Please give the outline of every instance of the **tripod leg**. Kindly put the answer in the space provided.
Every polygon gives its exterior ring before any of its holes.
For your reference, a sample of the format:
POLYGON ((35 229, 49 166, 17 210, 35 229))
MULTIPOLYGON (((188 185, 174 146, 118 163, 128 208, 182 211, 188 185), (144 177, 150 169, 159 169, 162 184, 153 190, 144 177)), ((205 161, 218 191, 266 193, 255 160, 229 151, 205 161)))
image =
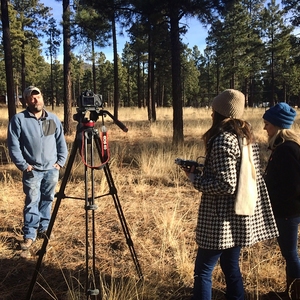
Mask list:
POLYGON ((26 300, 30 300, 32 296, 33 289, 35 285, 41 264, 47 247, 52 230, 59 207, 61 203, 61 201, 65 196, 64 191, 69 178, 70 173, 76 155, 77 147, 78 149, 77 143, 75 138, 66 169, 59 191, 56 195, 57 199, 52 213, 47 231, 41 248, 38 252, 37 255, 39 256, 36 265, 29 288, 27 293, 26 300))
MULTIPOLYGON (((119 199, 115 185, 108 164, 104 164, 104 170, 107 181, 110 189, 109 194, 111 194, 113 198, 114 204, 116 208, 118 216, 120 220, 124 235, 125 235, 126 242, 128 246, 134 263, 136 268, 137 273, 140 279, 144 278, 143 277, 142 271, 139 263, 133 243, 130 234, 122 208, 119 199)), ((100 139, 98 135, 96 139, 95 137, 95 145, 96 143, 98 153, 102 162, 103 162, 103 159, 101 155, 101 150, 100 139)))
POLYGON ((140 279, 144 278, 143 277, 142 271, 140 266, 134 246, 133 242, 131 238, 130 234, 122 208, 117 192, 117 190, 114 184, 113 180, 108 164, 104 167, 104 169, 107 180, 110 184, 110 192, 111 194, 120 220, 124 235, 125 235, 126 242, 128 246, 134 263, 136 268, 137 273, 140 279))
MULTIPOLYGON (((97 205, 95 205, 94 180, 94 168, 88 168, 86 164, 85 169, 85 206, 86 214, 85 212, 86 221, 85 219, 86 225, 86 290, 87 300, 91 296, 97 296, 99 293, 99 289, 96 288, 96 265, 95 260, 96 256, 95 245, 95 210, 97 209, 97 205), (91 257, 91 261, 92 259, 91 268, 89 262, 91 257), (91 238, 92 243, 88 242, 91 238), (91 230, 89 229, 89 225, 91 225, 91 230), (89 189, 91 195, 89 197, 89 189), (91 246, 91 254, 89 249, 91 246), (88 179, 90 174, 90 180, 88 179), (89 273, 91 269, 91 274, 89 273)), ((94 166, 94 150, 93 146, 92 137, 93 131, 87 130, 85 135, 84 142, 84 152, 86 158, 90 157, 89 165, 94 166)))

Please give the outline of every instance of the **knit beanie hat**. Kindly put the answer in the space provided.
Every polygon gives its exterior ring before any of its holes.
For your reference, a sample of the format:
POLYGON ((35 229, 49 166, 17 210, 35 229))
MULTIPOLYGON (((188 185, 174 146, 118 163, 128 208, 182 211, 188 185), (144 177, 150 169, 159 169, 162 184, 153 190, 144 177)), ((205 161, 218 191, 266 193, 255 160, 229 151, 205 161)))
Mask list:
POLYGON ((213 99, 212 106, 213 110, 224 116, 229 118, 240 119, 242 116, 244 112, 245 101, 245 97, 243 93, 237 90, 231 89, 227 89, 213 99))
POLYGON ((280 102, 266 111, 263 116, 263 119, 277 127, 284 129, 289 129, 293 123, 296 116, 296 111, 286 103, 284 102, 280 102))

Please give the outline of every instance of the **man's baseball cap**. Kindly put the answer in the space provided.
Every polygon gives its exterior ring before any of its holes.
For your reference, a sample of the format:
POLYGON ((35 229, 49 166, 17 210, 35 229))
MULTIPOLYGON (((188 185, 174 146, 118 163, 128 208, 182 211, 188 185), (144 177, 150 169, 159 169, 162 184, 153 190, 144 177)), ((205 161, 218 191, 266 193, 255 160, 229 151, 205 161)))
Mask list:
POLYGON ((31 96, 34 91, 37 92, 34 94, 41 94, 41 93, 40 89, 34 86, 30 86, 26 88, 23 93, 23 98, 26 99, 30 96, 31 96))

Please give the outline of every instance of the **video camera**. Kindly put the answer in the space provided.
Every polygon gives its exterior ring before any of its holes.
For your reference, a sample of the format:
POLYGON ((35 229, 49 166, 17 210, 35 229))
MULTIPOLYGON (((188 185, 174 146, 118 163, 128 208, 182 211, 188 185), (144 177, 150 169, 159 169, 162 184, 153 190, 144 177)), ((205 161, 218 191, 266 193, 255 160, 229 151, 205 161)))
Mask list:
POLYGON ((185 169, 189 172, 194 165, 195 169, 194 173, 201 173, 202 169, 204 166, 204 164, 202 164, 196 161, 192 160, 185 160, 180 158, 176 158, 175 160, 175 164, 179 165, 181 168, 185 169))
POLYGON ((90 111, 94 111, 100 108, 102 108, 103 104, 102 99, 102 95, 95 94, 91 91, 89 90, 85 90, 87 91, 82 92, 80 96, 77 99, 77 107, 80 109, 88 110, 90 111))

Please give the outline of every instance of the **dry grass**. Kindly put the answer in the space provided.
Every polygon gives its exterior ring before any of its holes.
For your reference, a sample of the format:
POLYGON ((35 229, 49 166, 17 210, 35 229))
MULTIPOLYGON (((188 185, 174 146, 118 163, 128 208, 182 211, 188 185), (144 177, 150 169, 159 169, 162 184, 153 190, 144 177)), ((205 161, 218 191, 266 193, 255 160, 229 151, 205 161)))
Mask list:
MULTIPOLYGON (((52 237, 48 245, 34 290, 32 299, 46 299, 77 300, 87 298, 86 275, 90 277, 89 282, 94 280, 100 292, 99 297, 91 296, 91 299, 120 300, 162 300, 189 299, 193 282, 193 270, 196 247, 194 240, 194 233, 200 196, 193 188, 179 169, 174 163, 175 158, 193 159, 204 154, 201 136, 210 126, 211 119, 209 110, 188 108, 184 109, 184 124, 185 144, 177 149, 172 146, 172 109, 157 109, 157 122, 153 124, 148 123, 146 110, 123 108, 119 110, 119 119, 125 123, 129 130, 127 134, 123 132, 107 118, 104 123, 108 129, 111 156, 110 168, 138 259, 145 279, 139 280, 120 222, 113 200, 111 196, 96 198, 98 208, 95 212, 95 259, 97 274, 91 275, 91 270, 86 271, 86 245, 91 246, 92 240, 86 241, 86 212, 84 208, 84 200, 73 199, 72 197, 84 198, 84 166, 78 154, 75 159, 65 190, 66 199, 62 199, 54 224, 52 237)), ((11 163, 8 157, 6 144, 7 112, 2 110, 0 120, 0 156, 1 160, 0 183, 1 216, 0 221, 0 253, 1 259, 0 282, 0 300, 25 299, 37 260, 36 252, 41 248, 42 241, 37 241, 34 245, 29 257, 23 259, 19 244, 22 239, 22 219, 23 197, 21 175, 11 163)), ((269 290, 284 289, 283 263, 276 241, 272 240, 244 249, 241 260, 241 267, 248 299, 258 299, 269 290)), ((261 154, 264 165, 268 156, 265 143, 266 139, 262 119, 263 109, 248 109, 244 117, 252 123, 258 140, 261 144, 261 154)), ((219 267, 214 270, 213 289, 213 299, 223 299, 224 289, 224 279, 219 267)), ((95 170, 94 175, 96 196, 106 194, 108 185, 103 170, 95 170)), ((75 137, 66 137, 71 149, 75 137)), ((62 120, 62 109, 56 109, 57 114, 62 120)), ((100 129, 101 121, 97 121, 95 127, 100 129)), ((89 221, 93 216, 88 212, 89 221)), ((93 256, 89 247, 89 256, 93 256)))

